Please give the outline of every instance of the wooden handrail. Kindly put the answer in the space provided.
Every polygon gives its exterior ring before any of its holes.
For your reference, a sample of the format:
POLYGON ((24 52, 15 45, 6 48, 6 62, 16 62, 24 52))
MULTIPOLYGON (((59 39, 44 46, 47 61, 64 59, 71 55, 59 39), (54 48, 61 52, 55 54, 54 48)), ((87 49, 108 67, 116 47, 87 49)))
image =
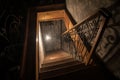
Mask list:
POLYGON ((72 39, 74 44, 75 44, 76 48, 77 52, 76 50, 78 56, 82 57, 84 63, 87 64, 88 64, 91 58, 91 57, 95 50, 93 50, 97 47, 96 44, 97 44, 99 39, 101 35, 101 31, 102 33, 104 32, 104 28, 106 23, 109 19, 110 15, 111 16, 109 12, 106 9, 102 8, 101 9, 91 16, 87 18, 81 22, 75 25, 74 26, 63 33, 62 36, 69 34, 70 34, 70 35, 72 39))
POLYGON ((93 18, 99 14, 101 14, 107 18, 110 18, 108 17, 112 16, 110 12, 104 8, 100 8, 99 11, 95 12, 92 16, 89 16, 76 24, 71 28, 63 33, 62 35, 66 34, 67 33, 71 30, 84 23, 85 22, 89 21, 92 17, 93 18))
POLYGON ((74 25, 73 27, 66 31, 61 35, 63 35, 67 33, 71 30, 74 29, 85 22, 94 17, 97 16, 98 12, 97 12, 91 16, 88 17, 74 25))

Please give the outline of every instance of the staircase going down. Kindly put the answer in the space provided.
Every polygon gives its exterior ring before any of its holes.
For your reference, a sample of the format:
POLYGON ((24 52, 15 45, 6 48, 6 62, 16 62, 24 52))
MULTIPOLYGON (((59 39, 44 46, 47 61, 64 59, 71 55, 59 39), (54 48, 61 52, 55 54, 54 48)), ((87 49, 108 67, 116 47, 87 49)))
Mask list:
POLYGON ((54 63, 43 64, 43 68, 40 69, 39 78, 39 80, 113 80, 114 78, 104 69, 100 66, 99 65, 91 64, 87 66, 84 64, 78 61, 77 61, 72 58, 67 58, 69 59, 65 59, 60 61, 52 62, 54 63))
POLYGON ((81 67, 81 68, 85 66, 84 64, 78 61, 77 61, 74 59, 70 57, 66 57, 68 58, 65 58, 61 60, 50 63, 43 64, 41 69, 40 70, 40 78, 45 79, 46 79, 59 76, 62 75, 66 75, 64 74, 70 73, 76 71, 80 69, 79 67, 81 67))

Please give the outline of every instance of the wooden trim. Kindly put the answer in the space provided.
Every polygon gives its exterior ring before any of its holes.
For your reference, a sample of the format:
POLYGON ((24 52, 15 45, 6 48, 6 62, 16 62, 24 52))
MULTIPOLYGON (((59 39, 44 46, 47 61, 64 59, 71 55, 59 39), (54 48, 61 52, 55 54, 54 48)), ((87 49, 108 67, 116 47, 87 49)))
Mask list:
POLYGON ((26 59, 26 55, 27 49, 27 45, 28 41, 27 43, 28 39, 28 35, 29 23, 30 12, 29 8, 27 14, 26 27, 26 32, 24 44, 23 50, 23 54, 22 57, 23 55, 22 60, 20 74, 20 79, 23 80, 24 76, 23 77, 25 68, 26 61, 25 63, 26 59))
POLYGON ((68 16, 70 21, 71 21, 73 25, 77 24, 77 23, 68 10, 69 9, 65 9, 65 12, 67 16, 68 16))
POLYGON ((59 19, 63 19, 64 17, 64 12, 65 14, 64 10, 54 10, 56 11, 51 11, 43 12, 39 12, 37 13, 38 17, 38 21, 46 21, 59 19), (58 16, 58 14, 59 14, 59 15, 58 16))
POLYGON ((23 54, 22 58, 23 57, 22 61, 21 66, 20 76, 21 80, 32 80, 36 78, 33 76, 36 76, 34 72, 35 72, 35 65, 36 67, 35 63, 36 65, 35 61, 35 57, 36 57, 34 53, 35 53, 35 51, 36 47, 34 43, 35 43, 35 39, 36 35, 35 37, 36 30, 33 26, 37 25, 35 24, 35 20, 36 21, 34 16, 36 16, 36 15, 31 8, 30 10, 29 8, 28 13, 26 27, 26 33, 24 47, 23 54))
POLYGON ((36 76, 36 80, 40 79, 39 78, 39 74, 38 76, 39 72, 39 26, 38 21, 37 19, 36 26, 36 71, 35 72, 36 76))
POLYGON ((51 4, 53 5, 42 6, 34 7, 37 11, 38 12, 43 12, 50 11, 61 10, 65 9, 65 4, 51 4))

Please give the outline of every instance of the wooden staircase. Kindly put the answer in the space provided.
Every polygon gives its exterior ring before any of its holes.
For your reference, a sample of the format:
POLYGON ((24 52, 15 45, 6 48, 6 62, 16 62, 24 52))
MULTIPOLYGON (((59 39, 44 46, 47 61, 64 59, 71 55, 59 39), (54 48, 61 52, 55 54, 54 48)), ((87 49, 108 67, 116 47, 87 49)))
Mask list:
POLYGON ((43 64, 43 68, 40 69, 39 78, 39 80, 116 80, 105 68, 99 65, 95 64, 90 64, 86 66, 85 64, 75 60, 76 59, 71 58, 67 58, 69 59, 65 59, 60 61, 52 62, 54 63, 43 64))
POLYGON ((83 58, 78 61, 72 58, 62 59, 64 60, 54 62, 54 63, 43 64, 43 68, 40 69, 39 78, 39 79, 46 80, 64 80, 64 78, 65 76, 67 80, 80 80, 80 77, 82 78, 81 80, 109 80, 110 78, 109 74, 105 74, 104 71, 100 71, 103 70, 101 67, 94 65, 96 64, 91 64, 92 58, 92 56, 95 51, 97 46, 98 46, 99 41, 102 36, 103 31, 104 33, 106 23, 108 22, 110 16, 109 15, 108 11, 106 11, 105 9, 101 9, 93 15, 89 17, 82 22, 79 23, 75 25, 71 28, 64 32, 62 35, 64 38, 68 38, 68 35, 70 35, 70 37, 72 40, 74 44, 76 49, 76 53, 74 54, 78 57, 79 57, 83 58), (100 77, 100 79, 96 78, 99 77, 100 77), (84 76, 88 76, 88 78, 86 77, 84 76), (91 33, 88 32, 92 31, 91 32, 91 33), (92 21, 92 26, 91 24, 92 21), (77 79, 78 77, 79 79, 77 79), (69 77, 66 77, 67 76, 69 77))
POLYGON ((59 76, 67 74, 78 70, 83 68, 85 65, 84 64, 80 62, 75 60, 75 59, 69 57, 69 58, 54 62, 50 63, 43 64, 42 66, 43 66, 40 70, 39 76, 40 74, 40 79, 44 79, 42 80, 47 79, 59 76))
POLYGON ((71 58, 67 58, 69 59, 65 59, 60 61, 52 62, 54 63, 43 64, 43 68, 40 69, 39 78, 39 80, 116 80, 118 79, 114 79, 116 78, 112 76, 114 75, 112 75, 103 67, 99 65, 95 64, 90 64, 86 66, 85 64, 75 60, 76 59, 71 58))

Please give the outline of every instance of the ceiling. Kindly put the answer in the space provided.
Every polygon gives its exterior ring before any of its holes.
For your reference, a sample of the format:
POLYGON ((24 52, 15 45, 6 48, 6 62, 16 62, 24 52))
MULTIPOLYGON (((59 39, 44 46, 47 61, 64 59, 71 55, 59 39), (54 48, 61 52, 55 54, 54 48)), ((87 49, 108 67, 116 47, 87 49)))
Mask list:
POLYGON ((34 6, 32 7, 37 6, 43 6, 55 4, 65 4, 65 0, 0 0, 0 9, 3 8, 3 9, 8 8, 12 8, 10 7, 14 8, 18 8, 18 9, 22 7, 30 7, 34 6))
MULTIPOLYGON (((24 2, 30 5, 31 6, 42 6, 54 4, 59 4, 63 3, 64 5, 65 1, 66 0, 21 0, 24 2)), ((17 0, 13 0, 15 1, 17 0)))

